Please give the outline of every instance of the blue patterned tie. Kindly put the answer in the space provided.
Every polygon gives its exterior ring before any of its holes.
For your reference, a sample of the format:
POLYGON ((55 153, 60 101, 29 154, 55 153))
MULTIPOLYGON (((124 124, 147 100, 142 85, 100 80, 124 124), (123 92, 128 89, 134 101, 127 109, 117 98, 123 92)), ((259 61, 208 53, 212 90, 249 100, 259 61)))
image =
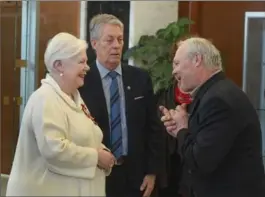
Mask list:
POLYGON ((111 142, 111 149, 116 159, 120 158, 122 155, 122 133, 121 122, 120 103, 120 98, 118 86, 117 77, 118 73, 116 71, 113 71, 109 72, 109 76, 113 79, 112 80, 110 87, 110 122, 111 142))

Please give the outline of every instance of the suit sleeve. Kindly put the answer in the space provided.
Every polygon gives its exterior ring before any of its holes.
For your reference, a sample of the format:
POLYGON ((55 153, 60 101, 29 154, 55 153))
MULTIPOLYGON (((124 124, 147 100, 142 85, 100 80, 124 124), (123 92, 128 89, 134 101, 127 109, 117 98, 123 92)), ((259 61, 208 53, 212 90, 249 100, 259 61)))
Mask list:
POLYGON ((163 133, 162 135, 163 128, 158 116, 157 111, 153 89, 151 79, 147 73, 147 124, 148 140, 148 144, 147 148, 148 154, 147 174, 153 174, 157 175, 159 172, 160 167, 161 169, 161 164, 163 157, 162 146, 163 148, 163 133))
POLYGON ((198 126, 193 130, 183 129, 178 133, 177 137, 181 150, 182 157, 185 163, 189 169, 193 173, 205 174, 213 172, 222 161, 229 152, 240 129, 237 127, 236 118, 235 120, 236 115, 228 105, 222 100, 217 98, 213 98, 206 103, 201 109, 198 115, 196 115, 198 126), (198 134, 195 137, 194 133, 198 134))
POLYGON ((56 102, 56 99, 52 100, 44 99, 44 100, 35 105, 32 111, 32 122, 33 128, 40 153, 45 160, 46 160, 48 169, 53 172, 59 174, 63 175, 76 177, 81 178, 86 178, 90 179, 94 177, 97 166, 98 160, 98 151, 94 148, 79 146, 72 142, 68 137, 67 130, 68 132, 68 125, 67 118, 65 113, 62 109, 60 103, 56 102))

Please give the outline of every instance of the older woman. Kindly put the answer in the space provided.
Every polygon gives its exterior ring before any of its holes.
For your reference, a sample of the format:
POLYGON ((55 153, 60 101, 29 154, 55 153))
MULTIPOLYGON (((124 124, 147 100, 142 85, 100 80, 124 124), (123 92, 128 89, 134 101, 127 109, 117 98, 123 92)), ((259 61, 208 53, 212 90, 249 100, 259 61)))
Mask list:
POLYGON ((102 132, 93 119, 80 96, 77 89, 84 84, 84 77, 89 69, 86 63, 87 59, 86 53, 87 43, 67 33, 59 33, 51 39, 45 52, 45 63, 49 73, 41 82, 41 87, 34 92, 29 99, 24 112, 20 133, 14 160, 7 188, 7 196, 105 196, 105 178, 114 164, 114 157, 105 147, 102 143, 102 132))

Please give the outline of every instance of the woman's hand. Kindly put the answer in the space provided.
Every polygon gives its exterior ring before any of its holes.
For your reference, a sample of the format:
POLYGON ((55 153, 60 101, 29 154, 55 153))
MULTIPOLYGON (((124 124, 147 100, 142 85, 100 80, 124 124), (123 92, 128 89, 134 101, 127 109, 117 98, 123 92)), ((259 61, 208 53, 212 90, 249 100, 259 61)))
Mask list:
POLYGON ((108 170, 113 167, 113 166, 115 163, 115 158, 112 154, 112 153, 104 149, 99 149, 98 152, 98 163, 99 167, 104 168, 102 169, 108 170))

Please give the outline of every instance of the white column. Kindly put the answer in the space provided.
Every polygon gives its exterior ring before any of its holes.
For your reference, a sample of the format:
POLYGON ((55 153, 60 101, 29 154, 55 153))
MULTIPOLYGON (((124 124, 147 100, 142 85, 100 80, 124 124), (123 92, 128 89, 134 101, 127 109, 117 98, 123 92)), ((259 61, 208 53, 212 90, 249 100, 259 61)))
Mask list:
POLYGON ((89 26, 89 22, 87 18, 87 1, 80 1, 80 36, 79 34, 80 38, 81 39, 86 40, 87 38, 87 26, 89 26))
POLYGON ((178 1, 131 1, 130 8, 130 18, 129 41, 129 47, 131 47, 135 45, 138 41, 141 36, 146 34, 153 35, 158 29, 166 27, 169 23, 177 20, 178 18, 178 1))

